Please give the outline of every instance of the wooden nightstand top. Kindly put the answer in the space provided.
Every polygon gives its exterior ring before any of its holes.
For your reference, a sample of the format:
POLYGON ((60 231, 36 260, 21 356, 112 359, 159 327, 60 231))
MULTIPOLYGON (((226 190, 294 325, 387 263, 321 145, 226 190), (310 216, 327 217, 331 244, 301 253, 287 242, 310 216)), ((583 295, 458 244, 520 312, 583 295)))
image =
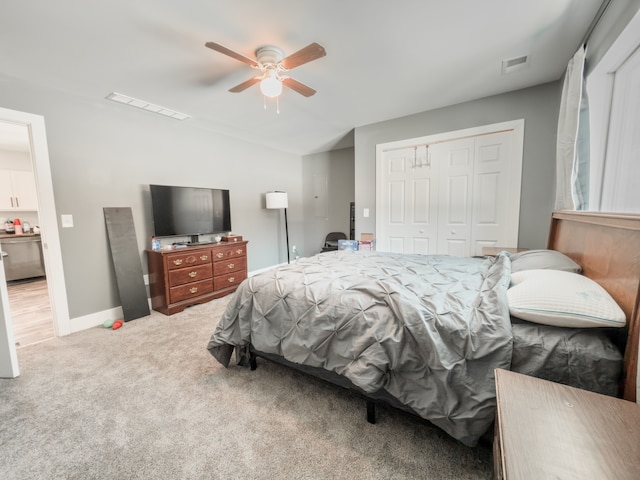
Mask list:
POLYGON ((573 479, 640 479, 640 405, 627 401, 504 370, 496 369, 497 413, 494 452, 495 457, 496 478, 515 479, 537 479, 550 478, 573 479))

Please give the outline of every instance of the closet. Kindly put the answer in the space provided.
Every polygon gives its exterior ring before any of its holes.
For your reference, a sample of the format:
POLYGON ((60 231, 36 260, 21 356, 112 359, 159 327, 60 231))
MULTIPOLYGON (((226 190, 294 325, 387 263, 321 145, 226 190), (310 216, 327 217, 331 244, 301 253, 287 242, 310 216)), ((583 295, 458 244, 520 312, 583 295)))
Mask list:
POLYGON ((524 120, 460 131, 378 145, 376 163, 376 228, 377 250, 401 253, 446 254, 461 256, 481 255, 483 247, 517 247, 518 233, 524 120))

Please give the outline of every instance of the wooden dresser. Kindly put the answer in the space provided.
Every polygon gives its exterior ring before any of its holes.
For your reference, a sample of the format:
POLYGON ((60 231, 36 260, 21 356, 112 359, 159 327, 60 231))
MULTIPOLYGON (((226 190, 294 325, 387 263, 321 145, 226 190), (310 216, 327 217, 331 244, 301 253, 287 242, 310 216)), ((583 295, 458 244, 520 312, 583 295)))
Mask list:
POLYGON ((162 251, 147 250, 150 291, 153 309, 169 315, 182 311, 188 306, 209 301, 229 294, 235 291, 240 282, 247 278, 247 240, 237 242, 224 242, 209 245, 188 247, 176 250, 162 251))
POLYGON ((494 439, 494 477, 498 479, 579 479, 640 479, 640 405, 627 401, 504 370, 496 369, 497 412, 494 439))

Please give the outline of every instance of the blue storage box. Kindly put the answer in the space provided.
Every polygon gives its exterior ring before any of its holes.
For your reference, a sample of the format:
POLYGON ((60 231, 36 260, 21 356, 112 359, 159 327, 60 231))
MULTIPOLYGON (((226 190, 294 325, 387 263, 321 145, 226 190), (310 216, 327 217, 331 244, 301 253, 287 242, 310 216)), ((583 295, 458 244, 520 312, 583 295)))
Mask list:
POLYGON ((338 240, 338 249, 341 250, 358 250, 358 241, 354 240, 338 240))

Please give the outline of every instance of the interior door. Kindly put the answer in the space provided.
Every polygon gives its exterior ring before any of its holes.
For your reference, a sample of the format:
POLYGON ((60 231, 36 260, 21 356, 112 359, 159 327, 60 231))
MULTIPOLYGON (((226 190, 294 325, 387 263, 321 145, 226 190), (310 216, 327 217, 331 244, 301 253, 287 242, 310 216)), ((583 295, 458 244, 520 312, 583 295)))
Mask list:
POLYGON ((474 138, 466 138, 437 144, 429 146, 432 163, 437 164, 439 173, 438 180, 438 241, 435 253, 462 256, 470 255, 472 220, 472 207, 471 200, 474 175, 474 138))
POLYGON ((519 204, 521 185, 521 173, 513 164, 514 138, 512 132, 502 132, 483 136, 475 138, 475 168, 472 206, 473 210, 472 215, 473 220, 471 242, 471 255, 482 255, 482 247, 515 247, 518 243, 519 213, 519 204))
POLYGON ((0 377, 5 378, 14 378, 19 375, 19 371, 17 355, 13 333, 10 315, 8 294, 4 269, 4 264, 2 252, 2 246, 0 242, 0 377))
POLYGON ((518 239, 524 121, 520 120, 429 137, 405 141, 400 145, 393 144, 379 145, 377 149, 376 182, 376 237, 378 250, 402 253, 445 254, 460 256, 481 255, 484 246, 518 247, 518 239))
POLYGON ((437 243, 437 187, 434 183, 437 175, 428 157, 426 145, 415 147, 386 151, 381 157, 383 173, 379 187, 384 193, 379 197, 383 200, 377 207, 378 216, 377 228, 384 234, 378 234, 377 250, 399 253, 420 253, 425 254, 434 253, 437 243))

